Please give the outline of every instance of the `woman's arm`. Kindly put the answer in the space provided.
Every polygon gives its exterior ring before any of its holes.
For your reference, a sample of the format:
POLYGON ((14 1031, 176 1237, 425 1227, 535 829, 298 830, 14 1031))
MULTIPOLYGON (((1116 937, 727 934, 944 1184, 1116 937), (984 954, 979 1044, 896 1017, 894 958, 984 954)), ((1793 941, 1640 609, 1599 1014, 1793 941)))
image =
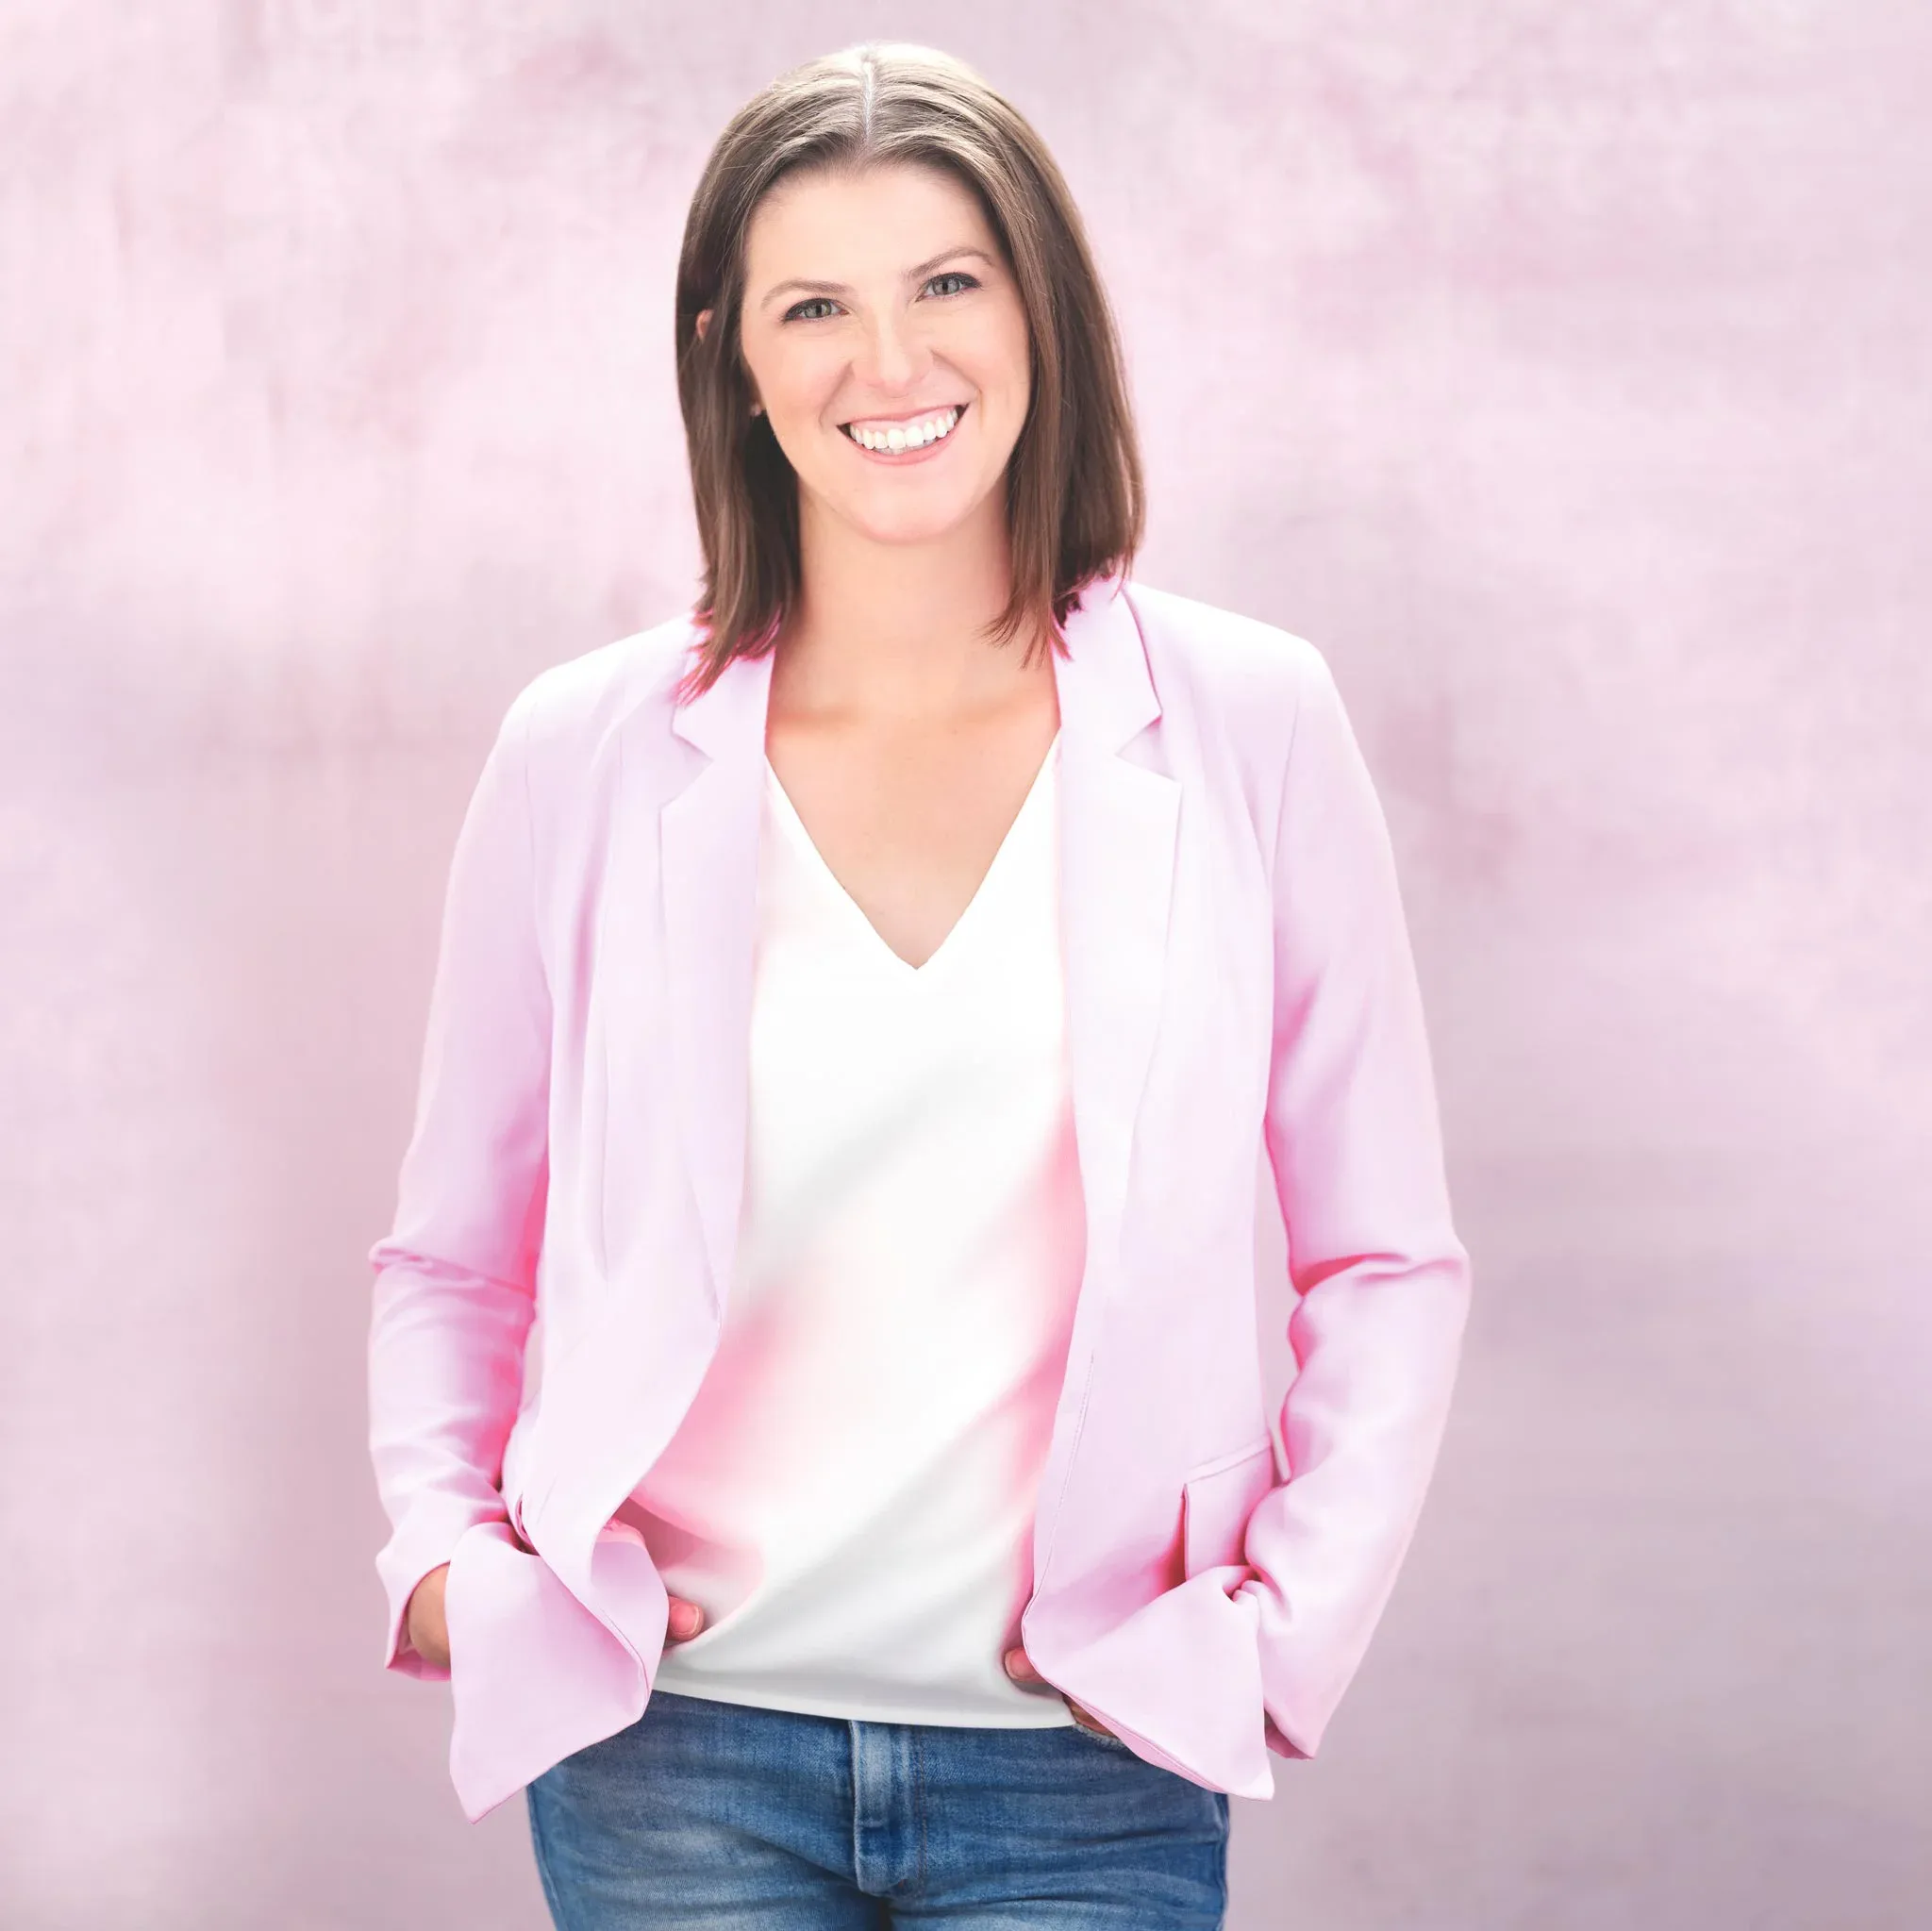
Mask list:
POLYGON ((532 688, 513 701, 482 770, 457 841, 445 899, 413 1133, 402 1163, 394 1228, 369 1252, 375 1273, 368 1362, 372 1460, 392 1533, 375 1560, 390 1604, 385 1666, 417 1677, 447 1678, 448 1669, 423 1656, 408 1640, 406 1610, 417 1583, 450 1558, 458 1538, 477 1522, 507 1519, 500 1485, 503 1451, 521 1401, 524 1347, 530 1323, 547 1183, 550 1001, 534 921, 534 858, 526 769, 532 688))
POLYGON ((1257 1574, 1238 1587, 1259 1604, 1259 1647, 1272 1747, 1310 1756, 1361 1659, 1410 1543, 1443 1432, 1470 1297, 1470 1261, 1452 1226, 1430 1055, 1391 842, 1376 793, 1327 664, 1313 646, 1296 639, 1303 668, 1274 857, 1275 953, 1274 1039, 1264 1133, 1285 1222, 1295 1304, 1288 1332, 1299 1367, 1280 1414, 1291 1475, 1255 1508, 1244 1551, 1257 1574))

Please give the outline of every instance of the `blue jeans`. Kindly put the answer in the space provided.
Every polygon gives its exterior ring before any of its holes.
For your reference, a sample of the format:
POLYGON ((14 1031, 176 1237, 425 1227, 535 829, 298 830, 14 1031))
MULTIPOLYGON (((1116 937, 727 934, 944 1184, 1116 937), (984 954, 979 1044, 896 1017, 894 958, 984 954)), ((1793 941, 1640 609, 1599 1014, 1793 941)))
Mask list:
POLYGON ((558 1931, 636 1931, 658 1926, 756 1926, 767 1931, 856 1931, 943 1922, 951 1931, 1218 1931, 1224 1919, 1228 1798, 1138 1757, 1124 1742, 1074 1726, 1010 1728, 851 1721, 654 1690, 638 1723, 562 1759, 525 1788, 533 1844, 544 1894, 558 1931))

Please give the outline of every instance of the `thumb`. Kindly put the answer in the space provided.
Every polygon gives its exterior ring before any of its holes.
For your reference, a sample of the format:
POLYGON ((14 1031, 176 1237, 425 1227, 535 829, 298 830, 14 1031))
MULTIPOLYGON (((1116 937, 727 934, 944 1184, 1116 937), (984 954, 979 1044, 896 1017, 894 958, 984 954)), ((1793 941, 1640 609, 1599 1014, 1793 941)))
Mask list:
POLYGON ((1031 1662, 1023 1646, 1015 1646, 1005 1653, 1004 1663, 1008 1674, 1017 1681, 1031 1682, 1041 1680, 1039 1672, 1031 1662))

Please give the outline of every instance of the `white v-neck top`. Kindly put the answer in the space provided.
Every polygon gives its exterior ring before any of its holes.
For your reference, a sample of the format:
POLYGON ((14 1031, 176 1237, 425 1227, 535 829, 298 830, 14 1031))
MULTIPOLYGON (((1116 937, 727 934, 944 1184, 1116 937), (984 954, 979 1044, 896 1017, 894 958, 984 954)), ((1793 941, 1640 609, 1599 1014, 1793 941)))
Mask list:
POLYGON ((745 1192, 736 1267, 717 1352, 677 1434, 620 1511, 641 1531, 672 1594, 702 1603, 708 1623, 696 1639, 667 1641, 654 1687, 741 1704, 870 1720, 1045 1728, 1074 1722, 1063 1697, 1013 1683, 1002 1665, 1032 1588, 1031 1538, 1039 1483, 1063 1373, 1086 1238, 1066 1059, 1057 872, 1058 734, 976 894, 937 951, 917 969, 891 950, 825 863, 768 762, 760 844, 745 1192))

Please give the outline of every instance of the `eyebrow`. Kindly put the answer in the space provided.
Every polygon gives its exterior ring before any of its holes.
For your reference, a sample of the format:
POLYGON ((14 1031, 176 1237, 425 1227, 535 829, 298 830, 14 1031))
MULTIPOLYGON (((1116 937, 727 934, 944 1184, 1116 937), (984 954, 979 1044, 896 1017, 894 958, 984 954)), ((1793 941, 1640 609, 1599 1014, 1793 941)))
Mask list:
MULTIPOLYGON (((847 285, 809 279, 792 278, 774 285, 762 295, 758 306, 762 310, 787 291, 800 291, 812 295, 841 295, 851 292, 847 285)), ((975 257, 992 267, 994 259, 984 251, 973 246, 962 246, 942 251, 907 272, 904 279, 911 281, 924 278, 941 263, 965 256, 975 257)))

